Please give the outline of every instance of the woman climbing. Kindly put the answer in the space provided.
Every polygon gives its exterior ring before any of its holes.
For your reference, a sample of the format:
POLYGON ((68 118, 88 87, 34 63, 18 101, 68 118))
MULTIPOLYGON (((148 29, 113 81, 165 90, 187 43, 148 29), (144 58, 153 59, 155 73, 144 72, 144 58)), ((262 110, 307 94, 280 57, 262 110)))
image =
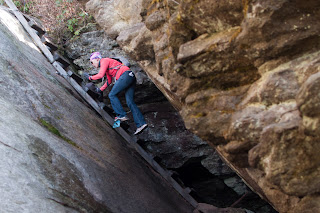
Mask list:
POLYGON ((123 108, 120 101, 117 96, 121 91, 125 91, 126 102, 132 113, 135 124, 137 128, 134 134, 136 135, 142 132, 148 126, 141 112, 137 106, 134 101, 134 94, 136 81, 136 77, 129 67, 114 59, 110 58, 102 58, 100 52, 95 52, 91 54, 90 59, 91 64, 98 69, 100 67, 99 73, 91 76, 87 73, 84 74, 84 77, 89 80, 95 80, 103 78, 105 76, 107 77, 107 81, 105 83, 101 88, 97 88, 100 93, 106 89, 112 82, 113 77, 115 82, 108 96, 110 100, 113 109, 116 113, 115 121, 119 120, 122 121, 128 120, 126 113, 123 108))

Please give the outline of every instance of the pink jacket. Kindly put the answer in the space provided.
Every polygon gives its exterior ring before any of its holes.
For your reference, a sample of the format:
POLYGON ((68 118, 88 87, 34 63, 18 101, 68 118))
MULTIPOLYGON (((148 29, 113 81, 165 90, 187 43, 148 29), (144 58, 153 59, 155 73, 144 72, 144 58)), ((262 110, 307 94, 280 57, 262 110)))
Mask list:
POLYGON ((117 81, 124 72, 129 70, 130 68, 126 66, 114 59, 108 58, 102 58, 99 63, 100 63, 100 69, 98 74, 94 75, 89 77, 89 80, 95 80, 103 78, 105 76, 107 77, 107 81, 106 82, 100 89, 102 91, 106 89, 112 82, 112 77, 115 77, 117 81))

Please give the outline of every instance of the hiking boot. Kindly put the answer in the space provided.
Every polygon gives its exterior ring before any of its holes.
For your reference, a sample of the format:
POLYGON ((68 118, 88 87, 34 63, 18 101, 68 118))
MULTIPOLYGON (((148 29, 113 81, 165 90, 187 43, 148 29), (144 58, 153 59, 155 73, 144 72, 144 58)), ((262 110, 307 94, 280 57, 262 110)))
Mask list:
POLYGON ((134 134, 135 135, 140 134, 143 130, 147 128, 148 126, 149 125, 145 124, 143 125, 138 128, 137 129, 134 134))
POLYGON ((125 116, 122 117, 118 116, 119 117, 115 117, 114 121, 121 120, 119 121, 124 121, 129 120, 129 118, 125 116))

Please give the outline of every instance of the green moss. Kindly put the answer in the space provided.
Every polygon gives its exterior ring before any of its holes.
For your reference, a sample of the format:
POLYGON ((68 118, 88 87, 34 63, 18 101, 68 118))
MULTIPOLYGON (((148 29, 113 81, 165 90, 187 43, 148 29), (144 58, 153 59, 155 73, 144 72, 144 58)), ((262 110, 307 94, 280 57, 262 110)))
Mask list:
POLYGON ((59 137, 63 137, 62 136, 58 130, 52 125, 44 120, 45 119, 39 118, 40 123, 45 127, 51 132, 59 137))
POLYGON ((61 115, 58 115, 56 116, 55 117, 56 120, 61 120, 61 115))
POLYGON ((80 148, 76 143, 71 140, 67 138, 63 137, 64 140, 71 145, 80 149, 80 148))
POLYGON ((178 12, 177 15, 176 19, 178 23, 182 23, 182 20, 180 12, 178 12))
POLYGON ((251 0, 242 0, 243 8, 243 12, 245 18, 246 16, 248 11, 249 5, 251 2, 251 0))
POLYGON ((195 115, 191 115, 191 118, 199 118, 204 117, 208 114, 204 112, 199 112, 199 113, 195 115))
POLYGON ((39 122, 45 127, 52 133, 54 134, 68 143, 73 146, 80 149, 80 147, 74 142, 68 138, 64 136, 60 133, 58 129, 57 130, 54 126, 43 119, 41 118, 39 118, 39 122))
POLYGON ((43 104, 45 108, 50 109, 52 108, 48 106, 49 105, 43 104))
POLYGON ((192 103, 192 107, 197 107, 201 106, 201 102, 197 101, 194 101, 196 102, 192 103))

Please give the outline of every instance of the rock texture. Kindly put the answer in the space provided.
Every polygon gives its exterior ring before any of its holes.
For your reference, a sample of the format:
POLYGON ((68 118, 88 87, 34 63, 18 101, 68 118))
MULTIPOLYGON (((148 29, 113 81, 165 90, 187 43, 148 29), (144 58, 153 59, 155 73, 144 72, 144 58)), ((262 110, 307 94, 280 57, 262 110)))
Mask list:
MULTIPOLYGON (((131 64, 130 68, 134 71, 137 78, 137 84, 135 98, 137 104, 143 113, 149 125, 148 129, 138 136, 138 143, 148 152, 165 168, 174 172, 174 177, 186 187, 190 187, 198 199, 220 207, 224 207, 229 206, 236 201, 244 194, 250 190, 241 180, 221 159, 215 150, 198 137, 186 129, 180 115, 170 104, 164 96, 159 90, 150 80, 143 70, 121 50, 117 42, 98 29, 92 29, 92 31, 81 34, 79 38, 68 42, 65 48, 67 55, 75 64, 78 70, 74 70, 80 74, 85 71, 93 74, 99 71, 94 69, 88 60, 91 50, 99 51, 105 57, 124 56, 130 60, 131 64)), ((120 94, 119 97, 128 113, 130 120, 121 126, 129 132, 134 132, 136 128, 131 114, 125 103, 124 95, 120 94)), ((241 207, 256 210, 267 204, 260 202, 257 196, 251 197, 252 201, 241 202, 241 207), (251 205, 255 202, 258 205, 251 205)), ((114 114, 108 97, 109 87, 104 93, 103 103, 106 104, 105 110, 112 114, 114 114)), ((102 85, 100 82, 93 82, 98 86, 102 85)))
POLYGON ((125 141, 84 102, 62 77, 55 74, 55 69, 34 45, 22 27, 8 11, 0 8, 0 113, 0 151, 1 161, 0 165, 1 173, 0 178, 1 212, 138 212, 192 212, 193 208, 175 191, 162 179, 151 170, 141 158, 126 145, 125 141))
POLYGON ((180 112, 187 128, 214 147, 240 176, 258 193, 272 204, 280 212, 301 212, 301 209, 312 209, 320 213, 320 209, 316 202, 319 198, 319 158, 317 152, 319 138, 318 91, 317 87, 320 56, 320 39, 319 34, 320 2, 316 0, 301 1, 277 0, 266 1, 258 0, 235 1, 147 0, 129 1, 137 6, 130 19, 130 12, 117 8, 126 1, 106 1, 90 0, 86 6, 106 32, 115 37, 120 45, 147 73, 152 80, 173 105, 180 112), (110 12, 109 5, 113 5, 113 15, 121 17, 125 14, 128 24, 119 28, 118 35, 103 20, 103 13, 110 12))

